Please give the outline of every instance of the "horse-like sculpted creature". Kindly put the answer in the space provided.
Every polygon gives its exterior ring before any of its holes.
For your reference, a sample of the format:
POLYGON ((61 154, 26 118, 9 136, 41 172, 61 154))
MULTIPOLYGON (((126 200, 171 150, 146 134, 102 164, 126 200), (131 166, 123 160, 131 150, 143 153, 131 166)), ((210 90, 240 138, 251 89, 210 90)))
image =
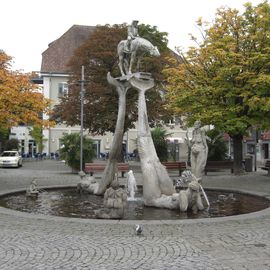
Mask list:
POLYGON ((161 55, 160 54, 158 48, 152 44, 152 43, 145 39, 140 37, 136 37, 131 43, 129 52, 125 51, 126 46, 125 45, 127 41, 128 40, 123 40, 119 42, 117 49, 117 51, 119 59, 119 63, 118 65, 122 76, 124 76, 132 73, 132 68, 136 58, 137 58, 137 66, 136 71, 139 71, 139 68, 140 62, 143 56, 147 54, 157 57, 161 55))

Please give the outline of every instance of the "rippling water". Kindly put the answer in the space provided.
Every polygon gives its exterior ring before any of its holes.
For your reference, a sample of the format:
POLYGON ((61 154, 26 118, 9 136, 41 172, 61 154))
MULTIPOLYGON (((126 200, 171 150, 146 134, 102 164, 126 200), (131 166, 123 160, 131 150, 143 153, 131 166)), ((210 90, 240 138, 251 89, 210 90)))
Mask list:
MULTIPOLYGON (((230 193, 206 190, 206 192, 210 202, 210 206, 209 210, 205 210, 194 214, 190 212, 184 213, 180 213, 179 210, 171 210, 148 207, 144 207, 142 199, 138 194, 135 201, 128 201, 128 206, 125 213, 124 219, 133 220, 150 220, 183 219, 208 218, 243 214, 258 211, 266 208, 270 206, 270 201, 260 197, 236 193, 233 194, 233 198, 228 198, 230 193), (226 196, 225 201, 219 201, 218 196, 222 194, 226 196)), ((25 196, 25 193, 18 193, 0 198, 0 205, 4 207, 20 211, 49 215, 69 217, 88 218, 95 218, 94 211, 103 207, 103 197, 99 196, 84 194, 78 194, 75 187, 66 189, 48 190, 39 194, 37 198, 30 198, 25 196)))

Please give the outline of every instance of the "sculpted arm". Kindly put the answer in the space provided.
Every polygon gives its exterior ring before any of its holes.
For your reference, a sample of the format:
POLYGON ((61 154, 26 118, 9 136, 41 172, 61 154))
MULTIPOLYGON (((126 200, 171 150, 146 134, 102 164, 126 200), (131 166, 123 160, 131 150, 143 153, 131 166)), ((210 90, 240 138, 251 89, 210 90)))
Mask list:
POLYGON ((208 146, 207 145, 207 141, 206 141, 208 137, 206 135, 204 130, 202 128, 201 130, 201 134, 204 147, 207 148, 208 146))
POLYGON ((186 132, 186 136, 185 140, 189 148, 190 147, 191 147, 193 143, 192 144, 193 140, 192 141, 193 138, 193 132, 192 134, 192 138, 190 141, 188 135, 188 131, 186 132))

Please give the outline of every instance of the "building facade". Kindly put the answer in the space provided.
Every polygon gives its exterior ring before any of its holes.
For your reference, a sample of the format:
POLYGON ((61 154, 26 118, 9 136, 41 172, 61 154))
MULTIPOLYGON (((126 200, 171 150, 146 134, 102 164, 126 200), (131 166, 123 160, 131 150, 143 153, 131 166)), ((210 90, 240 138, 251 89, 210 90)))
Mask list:
POLYGON ((30 130, 33 128, 29 126, 18 126, 16 127, 12 127, 10 131, 9 139, 16 139, 19 141, 20 151, 23 155, 24 156, 33 157, 38 151, 37 146, 35 140, 31 137, 30 132, 30 130))

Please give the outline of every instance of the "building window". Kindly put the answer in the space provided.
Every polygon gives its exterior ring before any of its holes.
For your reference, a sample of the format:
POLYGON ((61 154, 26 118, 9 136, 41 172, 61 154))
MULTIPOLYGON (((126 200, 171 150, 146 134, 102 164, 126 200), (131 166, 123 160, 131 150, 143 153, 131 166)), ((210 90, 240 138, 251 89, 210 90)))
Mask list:
POLYGON ((250 154, 255 154, 255 145, 253 144, 247 144, 247 153, 250 154))
POLYGON ((165 125, 171 128, 172 129, 175 127, 176 123, 175 117, 171 117, 173 118, 168 119, 165 121, 165 125))
POLYGON ((60 98, 68 94, 68 84, 65 82, 61 82, 63 83, 59 83, 58 86, 58 97, 60 98))

